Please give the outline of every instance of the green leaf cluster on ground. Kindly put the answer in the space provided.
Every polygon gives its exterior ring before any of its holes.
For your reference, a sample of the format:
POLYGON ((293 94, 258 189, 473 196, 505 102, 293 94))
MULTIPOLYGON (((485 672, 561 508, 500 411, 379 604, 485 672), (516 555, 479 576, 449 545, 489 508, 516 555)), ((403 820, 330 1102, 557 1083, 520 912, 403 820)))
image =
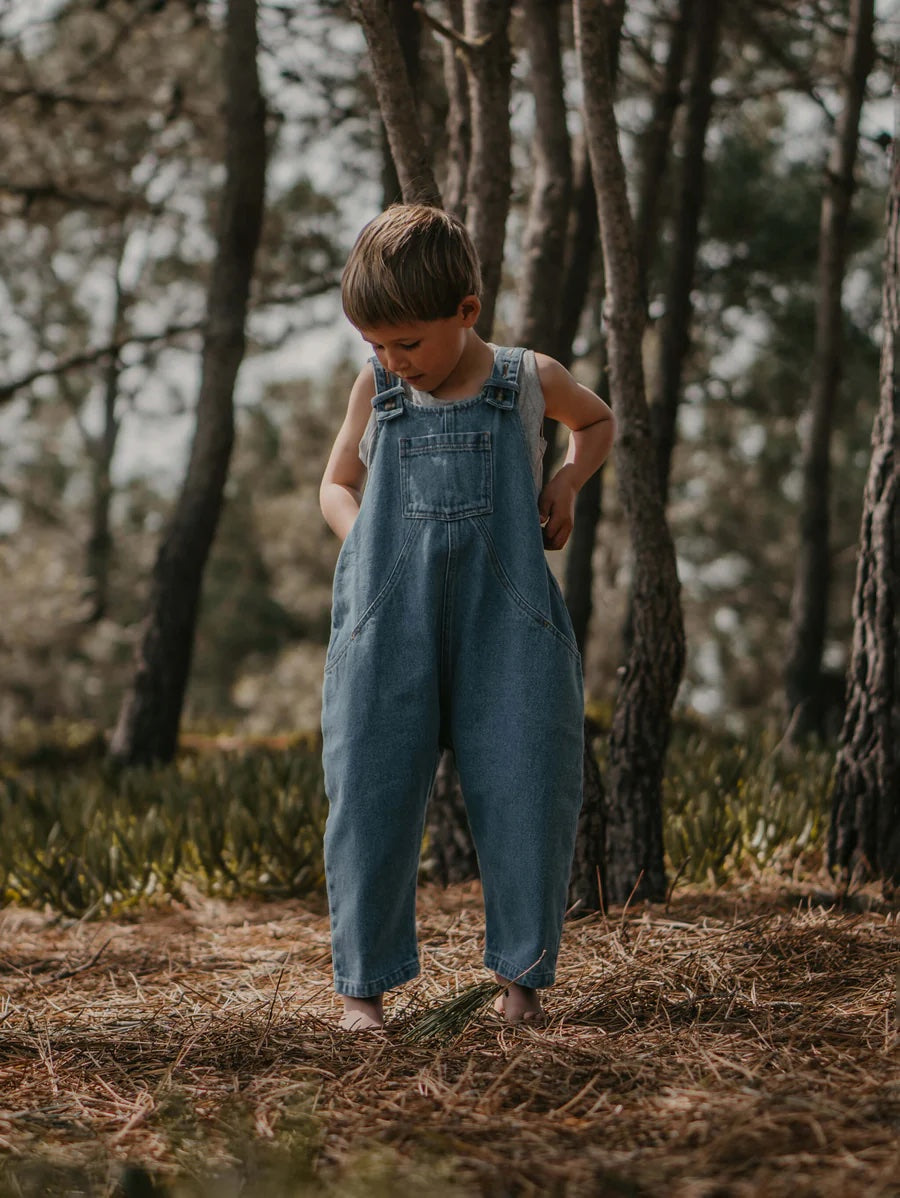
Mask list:
MULTIPOLYGON (((4 902, 52 906, 70 917, 121 909, 158 895, 177 895, 185 882, 222 897, 253 894, 269 897, 301 896, 322 890, 324 883, 321 843, 326 807, 317 739, 300 736, 289 749, 190 753, 171 766, 119 771, 100 761, 65 769, 59 767, 21 768, 8 762, 0 786, 0 822, 5 830, 0 847, 0 892, 4 902)), ((29 750, 40 761, 54 756, 50 745, 42 751, 29 750)))
MULTIPOLYGON (((327 808, 317 736, 305 735, 228 749, 214 748, 184 753, 174 765, 153 769, 115 770, 99 754, 103 739, 84 726, 54 725, 41 740, 32 727, 6 747, 0 780, 0 892, 3 902, 50 907, 72 917, 115 911, 159 897, 177 896, 186 884, 217 896, 303 897, 324 891, 322 839, 327 808)), ((817 746, 785 756, 765 732, 737 739, 684 717, 675 724, 664 787, 664 825, 670 871, 686 881, 720 883, 749 868, 791 868, 801 855, 818 852, 825 836, 831 754, 817 746)), ((602 771, 604 747, 602 736, 595 742, 602 771)))

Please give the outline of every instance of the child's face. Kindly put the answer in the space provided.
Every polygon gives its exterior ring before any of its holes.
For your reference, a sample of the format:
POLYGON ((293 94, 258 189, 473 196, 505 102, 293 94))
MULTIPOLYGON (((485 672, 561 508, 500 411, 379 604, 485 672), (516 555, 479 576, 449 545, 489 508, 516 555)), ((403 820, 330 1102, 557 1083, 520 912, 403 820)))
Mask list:
POLYGON ((399 325, 383 325, 360 329, 363 338, 370 343, 381 365, 421 391, 434 392, 450 379, 459 362, 466 344, 467 332, 474 324, 478 314, 478 303, 469 304, 464 299, 456 314, 448 318, 424 321, 415 321, 399 325))

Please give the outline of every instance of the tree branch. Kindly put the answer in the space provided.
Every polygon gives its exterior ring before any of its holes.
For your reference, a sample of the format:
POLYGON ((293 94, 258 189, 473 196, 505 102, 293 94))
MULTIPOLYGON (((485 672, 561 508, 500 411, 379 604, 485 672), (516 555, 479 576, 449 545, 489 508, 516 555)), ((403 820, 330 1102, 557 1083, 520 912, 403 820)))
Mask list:
POLYGON ((0 385, 0 404, 7 402, 19 391, 41 378, 58 376, 77 368, 93 365, 107 357, 120 353, 122 349, 131 344, 151 344, 165 341, 182 334, 200 331, 205 326, 205 319, 182 325, 172 325, 155 333, 133 334, 101 346, 71 354, 59 359, 51 366, 35 368, 16 378, 0 385))
POLYGON ((412 6, 430 27, 441 36, 453 42, 465 52, 482 49, 495 37, 495 31, 490 31, 477 37, 469 37, 441 21, 428 12, 424 4, 417 0, 412 6))
MULTIPOLYGON (((150 345, 164 342, 181 335, 202 331, 206 324, 205 319, 182 324, 173 324, 154 333, 132 334, 113 340, 101 346, 71 354, 57 360, 53 365, 35 368, 14 379, 0 384, 0 405, 10 401, 16 393, 41 378, 59 377, 75 369, 94 365, 106 358, 117 355, 128 345, 150 345)), ((251 307, 254 312, 270 307, 296 304, 336 289, 339 281, 336 277, 328 277, 317 281, 302 291, 277 293, 259 298, 251 307)))

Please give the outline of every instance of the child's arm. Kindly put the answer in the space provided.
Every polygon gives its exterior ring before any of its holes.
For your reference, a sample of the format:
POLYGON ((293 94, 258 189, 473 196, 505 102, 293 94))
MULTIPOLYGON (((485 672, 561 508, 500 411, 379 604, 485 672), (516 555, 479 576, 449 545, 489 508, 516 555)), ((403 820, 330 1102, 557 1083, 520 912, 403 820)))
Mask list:
POLYGON ((372 408, 371 401, 375 394, 374 371, 368 363, 360 372, 351 390, 346 417, 334 443, 320 486, 320 507, 327 523, 343 542, 359 513, 366 468, 359 456, 359 445, 365 431, 372 408))
POLYGON ((577 382, 561 364, 543 354, 535 354, 536 362, 544 397, 546 415, 571 429, 568 451, 564 463, 538 496, 541 521, 548 520, 544 529, 544 544, 549 549, 562 549, 572 532, 576 495, 587 480, 603 463, 611 450, 615 433, 615 423, 612 411, 607 404, 590 390, 577 382))

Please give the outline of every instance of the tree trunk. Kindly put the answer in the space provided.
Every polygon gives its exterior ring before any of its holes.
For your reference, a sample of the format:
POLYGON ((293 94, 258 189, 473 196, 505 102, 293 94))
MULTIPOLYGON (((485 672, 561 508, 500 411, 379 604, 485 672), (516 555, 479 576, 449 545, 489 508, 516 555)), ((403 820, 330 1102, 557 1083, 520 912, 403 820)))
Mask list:
POLYGON ((575 915, 604 909, 606 899, 605 841, 606 837, 606 818, 604 789, 592 742, 602 731, 595 722, 586 717, 584 731, 583 802, 577 827, 575 848, 568 893, 568 906, 576 908, 575 915))
POLYGON ((233 440, 233 387, 245 346, 244 323, 255 254, 263 215, 266 156, 265 105, 260 91, 256 58, 256 0, 228 0, 224 48, 226 139, 225 155, 226 175, 218 218, 217 251, 210 284, 196 427, 185 480, 171 523, 157 557, 151 590, 150 611, 138 651, 135 680, 123 703, 110 749, 113 757, 130 765, 170 760, 176 751, 178 727, 190 665, 203 571, 219 517, 233 440))
POLYGON ((651 409, 651 424, 657 449, 658 477, 663 503, 667 502, 672 453, 674 449, 683 364, 689 347, 692 312, 691 292, 693 283, 704 189, 706 133, 712 108, 712 90, 723 0, 697 0, 693 34, 693 62, 690 77, 683 152, 675 210, 675 242, 665 297, 665 307, 660 344, 660 397, 651 409))
POLYGON ((655 93, 651 120, 641 145, 641 175, 636 207, 635 232, 639 276, 642 293, 646 301, 648 276, 656 245, 663 185, 668 161, 674 120, 681 98, 681 87, 691 24, 694 0, 680 0, 679 8, 673 19, 667 58, 661 82, 655 93))
POLYGON ((571 192, 571 150, 567 124, 560 42, 560 0, 525 0, 523 7, 523 28, 529 60, 529 80, 535 101, 535 126, 532 161, 532 183, 523 243, 516 344, 552 355, 556 349, 571 192))
MULTIPOLYGON (((565 268, 561 294, 556 346, 554 356, 568 369, 573 360, 573 344, 577 335, 589 289, 596 258, 598 234, 596 198, 586 143, 582 140, 576 152, 571 209, 569 214, 565 258, 565 268)), ((547 482, 556 469, 557 422, 548 419, 543 423, 546 445, 543 482, 547 482)))
POLYGON ((660 496, 644 386, 641 350, 644 313, 623 164, 618 146, 610 75, 608 9, 603 0, 574 0, 576 45, 584 93, 584 117, 596 193, 606 282, 610 390, 618 424, 616 469, 619 492, 633 547, 634 634, 615 707, 610 741, 606 841, 607 901, 622 902, 631 896, 662 899, 666 888, 662 841, 661 784, 673 703, 683 669, 684 639, 674 550, 660 496))
POLYGON ((839 872, 844 882, 880 877, 889 895, 900 885, 900 138, 895 132, 891 185, 889 193, 882 322, 884 331, 881 362, 880 399, 873 430, 871 457, 864 498, 854 601, 854 637, 847 683, 847 711, 840 737, 833 789, 828 856, 831 868, 839 872))
POLYGON ((830 569, 829 562, 830 449, 834 405, 840 382, 842 347, 842 291, 846 250, 846 236, 852 200, 860 114, 873 57, 874 0, 852 0, 849 26, 844 50, 842 110, 836 123, 828 162, 820 219, 817 305, 809 415, 809 433, 802 451, 803 477, 800 517, 800 540, 792 597, 784 692, 791 739, 822 731, 822 715, 817 700, 826 627, 830 569))
POLYGON ((479 874, 478 862, 452 751, 446 749, 442 754, 432 790, 426 816, 427 856, 421 867, 429 879, 445 886, 478 878, 479 874))
MULTIPOLYGON (((417 91, 420 70, 421 22, 415 8, 415 0, 388 0, 388 15, 399 46, 416 109, 418 112, 417 91)), ((386 126, 382 120, 382 203, 385 208, 402 199, 402 189, 391 149, 386 126)))
MULTIPOLYGON (((466 68, 463 55, 455 38, 444 36, 441 41, 444 79, 448 100, 447 133, 447 171, 444 189, 446 208, 462 220, 466 220, 466 190, 471 138, 471 121, 466 68)), ((449 23, 454 30, 462 30, 464 20, 462 0, 447 0, 449 23)))
POLYGON ((441 198, 431 165, 430 156, 419 124, 414 94, 390 10, 390 0, 354 0, 350 7, 362 26, 366 38, 377 99, 397 173, 404 202, 441 206, 441 198))
POLYGON ((488 338, 492 329, 495 303, 501 276, 505 231, 511 189, 510 128, 509 110, 511 61, 508 28, 511 0, 464 0, 465 28, 464 54, 467 67, 471 118, 471 145, 466 193, 467 224, 481 262, 483 287, 482 304, 477 330, 482 337, 488 338))
MULTIPOLYGON (((566 263, 560 303, 560 313, 554 357, 568 368, 573 361, 573 349, 589 288, 596 252, 598 230, 597 221, 597 207, 587 143, 582 137, 574 156, 573 195, 569 217, 565 256, 566 263)), ((621 29, 625 6, 624 0, 612 0, 610 15, 612 32, 609 42, 610 72, 613 86, 617 75, 621 29)), ((558 423, 549 419, 544 426, 547 449, 544 461, 544 482, 553 474, 558 423)))
POLYGON ((102 432, 95 442, 91 471, 92 500, 91 511, 91 529, 86 552, 90 604, 89 622, 99 621, 106 615, 108 607, 112 541, 110 526, 110 510, 112 498, 111 468, 119 429, 116 411, 121 363, 118 353, 110 355, 104 374, 104 422, 102 432))

